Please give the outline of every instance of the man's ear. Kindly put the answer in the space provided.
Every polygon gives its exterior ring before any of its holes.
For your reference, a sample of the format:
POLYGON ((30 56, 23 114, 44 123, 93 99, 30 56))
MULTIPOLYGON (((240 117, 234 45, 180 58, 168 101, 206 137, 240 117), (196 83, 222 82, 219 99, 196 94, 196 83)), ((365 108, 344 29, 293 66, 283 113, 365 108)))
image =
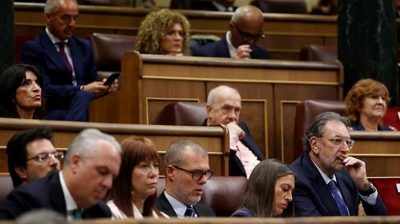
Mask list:
POLYGON ((21 166, 16 166, 14 169, 14 170, 20 178, 26 181, 27 179, 27 174, 26 169, 21 166))
POLYGON ((310 138, 309 142, 311 149, 311 151, 315 152, 313 153, 317 155, 319 154, 319 148, 318 146, 319 142, 317 137, 314 136, 310 138))
POLYGON ((166 178, 170 179, 174 179, 174 171, 175 169, 171 166, 173 165, 167 165, 165 170, 165 174, 166 178))
POLYGON ((73 174, 77 173, 81 164, 82 159, 79 153, 75 153, 74 156, 73 154, 68 165, 70 168, 73 174))
POLYGON ((207 118, 210 118, 212 116, 211 111, 212 113, 212 109, 210 105, 208 104, 206 104, 206 109, 205 107, 207 114, 207 118))

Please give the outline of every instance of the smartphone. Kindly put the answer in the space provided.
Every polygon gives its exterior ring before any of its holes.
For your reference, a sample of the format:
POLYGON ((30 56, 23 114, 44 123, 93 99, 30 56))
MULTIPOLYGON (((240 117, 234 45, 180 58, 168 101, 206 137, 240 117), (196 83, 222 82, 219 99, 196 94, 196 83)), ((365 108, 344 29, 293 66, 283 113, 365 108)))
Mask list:
POLYGON ((107 86, 111 85, 114 81, 116 79, 119 77, 120 73, 112 73, 103 84, 103 85, 107 86))

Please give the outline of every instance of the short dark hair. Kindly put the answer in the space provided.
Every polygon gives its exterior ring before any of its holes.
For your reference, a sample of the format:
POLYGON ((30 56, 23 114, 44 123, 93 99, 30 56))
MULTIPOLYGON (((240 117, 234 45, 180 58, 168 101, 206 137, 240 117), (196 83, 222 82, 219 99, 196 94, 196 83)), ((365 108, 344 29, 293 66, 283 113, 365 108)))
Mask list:
POLYGON ((23 181, 19 175, 15 171, 15 167, 20 167, 27 168, 27 163, 28 155, 26 145, 31 142, 35 140, 42 139, 47 139, 53 143, 53 135, 51 130, 47 127, 37 127, 30 129, 21 131, 17 133, 8 141, 6 151, 8 158, 8 168, 13 182, 13 186, 16 187, 22 184, 23 181))
POLYGON ((326 123, 329 121, 335 120, 340 122, 344 124, 347 127, 351 126, 350 122, 346 117, 342 116, 337 113, 333 112, 324 112, 313 119, 306 130, 305 134, 303 138, 303 146, 306 153, 307 154, 311 151, 311 147, 309 142, 310 138, 314 136, 317 137, 322 137, 323 132, 325 129, 326 123))

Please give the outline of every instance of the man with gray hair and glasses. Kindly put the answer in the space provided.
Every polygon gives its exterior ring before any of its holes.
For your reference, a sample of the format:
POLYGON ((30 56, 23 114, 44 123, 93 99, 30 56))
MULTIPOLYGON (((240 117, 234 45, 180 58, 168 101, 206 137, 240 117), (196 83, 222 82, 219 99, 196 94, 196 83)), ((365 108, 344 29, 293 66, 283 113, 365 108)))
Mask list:
POLYGON ((43 127, 37 127, 30 129, 18 132, 8 141, 6 151, 7 154, 8 168, 14 187, 42 178, 49 174, 59 171, 60 167, 60 159, 64 158, 64 153, 56 151, 53 144, 53 135, 49 128, 43 127))
POLYGON ((211 177, 213 173, 210 169, 207 150, 199 144, 189 140, 179 140, 181 141, 174 142, 169 146, 164 157, 165 171, 165 180, 166 188, 163 193, 159 196, 156 203, 156 207, 161 211, 172 217, 187 217, 191 218, 195 217, 212 216, 216 216, 212 208, 199 202, 203 193, 203 187, 211 177))
POLYGON ((95 218, 111 217, 111 212, 107 205, 102 200, 108 189, 112 188, 112 179, 118 175, 121 161, 121 148, 115 138, 96 129, 85 129, 73 140, 66 153, 63 166, 61 171, 47 176, 41 179, 14 189, 0 207, 0 220, 14 219, 24 213, 36 209, 51 209, 65 216, 69 221, 82 219, 95 218))
POLYGON ((303 140, 305 153, 294 161, 289 167, 296 173, 296 181, 293 199, 295 211, 295 216, 358 216, 358 206, 361 200, 366 215, 388 215, 387 210, 375 187, 368 181, 366 171, 366 163, 348 155, 355 141, 350 138, 349 128, 350 124, 348 119, 333 112, 326 112, 317 116, 310 124, 307 129, 303 140))

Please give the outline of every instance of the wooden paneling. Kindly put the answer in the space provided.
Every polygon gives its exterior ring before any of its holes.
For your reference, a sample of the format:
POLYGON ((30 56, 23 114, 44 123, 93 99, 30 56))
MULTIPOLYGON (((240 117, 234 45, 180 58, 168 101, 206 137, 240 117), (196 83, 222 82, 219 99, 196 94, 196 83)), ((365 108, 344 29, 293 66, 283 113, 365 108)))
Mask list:
MULTIPOLYGON (((115 137, 119 142, 127 137, 133 135, 144 136, 150 138, 155 144, 162 157, 169 145, 174 141, 182 139, 189 139, 197 142, 208 150, 210 159, 210 166, 215 175, 228 175, 227 170, 228 170, 227 157, 229 150, 229 138, 226 128, 222 126, 208 127, 167 126, 155 125, 114 124, 109 123, 81 122, 47 121, 0 118, 0 172, 8 172, 7 165, 7 159, 5 151, 6 145, 9 139, 18 131, 38 126, 50 126, 54 132, 54 145, 59 150, 66 150, 71 142, 79 132, 87 128, 96 128, 115 137)), ((160 174, 164 173, 163 164, 160 165, 160 174)))
POLYGON ((129 123, 129 120, 136 121, 142 124, 152 124, 164 106, 170 101, 184 101, 205 102, 210 89, 222 84, 232 86, 240 92, 243 100, 243 110, 240 118, 246 122, 257 144, 267 157, 281 159, 289 163, 294 160, 293 155, 293 133, 295 110, 295 105, 302 100, 310 98, 321 99, 341 100, 343 79, 341 66, 339 62, 324 63, 283 61, 273 60, 237 60, 218 58, 176 57, 157 55, 140 55, 135 51, 124 53, 122 61, 122 78, 128 77, 133 85, 126 86, 125 81, 121 82, 122 86, 120 93, 104 97, 93 102, 90 111, 99 114, 95 117, 90 116, 92 121, 102 122, 129 123), (111 112, 118 111, 123 112, 117 104, 107 105, 117 101, 116 97, 122 97, 133 100, 125 106, 133 110, 138 108, 137 114, 122 113, 116 114, 112 119, 110 115, 101 116, 101 113, 111 113, 100 108, 116 108, 111 112), (135 91, 126 91, 126 87, 135 91), (126 96, 125 91, 131 94, 126 96))
POLYGON ((395 177, 400 178, 400 133, 398 132, 380 131, 382 132, 373 132, 353 131, 349 134, 351 134, 351 138, 355 140, 355 144, 351 150, 350 154, 355 157, 365 161, 366 165, 367 173, 368 177, 395 177))
MULTIPOLYGON (((274 59, 295 60, 299 59, 300 48, 306 45, 312 44, 327 45, 336 45, 337 29, 336 16, 301 15, 265 13, 264 18, 265 23, 263 29, 266 35, 265 39, 259 40, 259 44, 269 49, 274 59)), ((106 33, 113 33, 135 35, 137 32, 141 22, 149 11, 145 9, 112 7, 88 6, 80 6, 80 14, 75 31, 76 35, 89 38, 91 34, 95 32, 106 33)), ((226 33, 232 13, 226 12, 215 12, 184 10, 178 10, 187 17, 191 25, 191 34, 213 34, 222 37, 226 33)), ((15 17, 15 36, 34 36, 41 32, 45 24, 45 19, 43 13, 44 4, 36 3, 15 3, 14 15, 15 17)))

